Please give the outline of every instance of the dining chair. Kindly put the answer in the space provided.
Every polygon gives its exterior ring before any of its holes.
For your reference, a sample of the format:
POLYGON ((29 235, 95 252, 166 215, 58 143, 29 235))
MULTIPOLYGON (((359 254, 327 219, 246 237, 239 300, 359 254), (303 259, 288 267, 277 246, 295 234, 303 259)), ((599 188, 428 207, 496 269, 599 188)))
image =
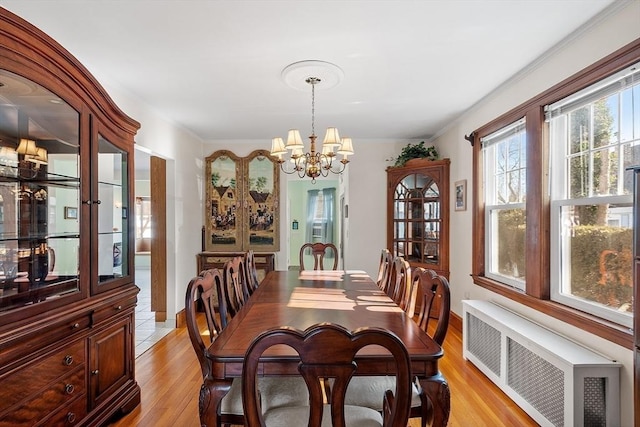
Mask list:
POLYGON ((394 257, 391 280, 393 283, 393 287, 391 297, 398 306, 406 311, 410 296, 409 286, 411 271, 410 265, 403 257, 394 257))
POLYGON ((247 281, 247 285, 248 291, 250 295, 258 288, 259 282, 257 270, 255 262, 255 256, 253 250, 248 250, 245 254, 244 260, 246 269, 245 276, 247 281))
MULTIPOLYGON (((421 300, 416 322, 435 342, 442 346, 448 329, 450 310, 450 293, 447 279, 433 271, 419 267, 413 267, 411 274, 411 283, 416 297, 421 300)), ((382 391, 394 386, 396 379, 392 376, 365 376, 355 378, 348 389, 346 400, 348 404, 364 406, 380 411, 383 409, 375 397, 382 391)), ((421 418, 421 426, 425 427, 427 422, 432 416, 431 404, 417 381, 413 381, 412 386, 410 418, 421 418)))
POLYGON ((393 261, 393 256, 389 250, 385 248, 381 252, 378 274, 376 282, 379 288, 383 291, 387 289, 393 261))
MULTIPOLYGON (((204 342, 197 319, 198 307, 198 300, 204 309, 210 345, 226 326, 228 314, 226 292, 222 276, 218 269, 205 270, 197 277, 193 278, 187 286, 185 305, 186 323, 189 336, 201 367, 203 379, 210 374, 211 366, 205 354, 208 345, 204 342)), ((308 394, 306 386, 301 378, 295 377, 280 378, 276 377, 265 377, 260 380, 259 385, 261 397, 261 405, 266 408, 271 408, 290 405, 301 406, 308 404, 308 394)), ((220 425, 244 425, 245 421, 242 403, 242 378, 235 378, 232 383, 231 388, 220 403, 220 425)))
MULTIPOLYGON (((204 342, 197 319, 198 307, 198 300, 204 309, 209 339, 209 344, 215 340, 226 324, 226 308, 227 304, 225 294, 225 288, 222 277, 218 269, 205 270, 198 276, 192 279, 187 286, 185 302, 186 325, 191 342, 201 367, 203 379, 210 374, 211 366, 205 354, 208 345, 204 342)), ((244 424, 244 416, 242 404, 241 385, 241 380, 234 380, 230 390, 220 403, 221 425, 244 424)))
POLYGON ((416 268, 413 274, 415 276, 420 276, 418 291, 422 302, 419 309, 416 322, 430 336, 441 346, 445 339, 448 329, 450 314, 450 288, 448 280, 443 276, 430 269, 416 268))
POLYGON ((300 271, 306 270, 304 263, 304 255, 305 251, 310 250, 314 260, 314 265, 313 270, 325 270, 324 265, 324 257, 333 258, 333 265, 331 270, 337 270, 338 264, 338 251, 335 245, 331 243, 306 243, 301 247, 299 257, 300 267, 300 271))
POLYGON ((343 427, 347 425, 397 427, 407 427, 412 383, 409 353, 401 340, 390 331, 375 327, 361 328, 353 332, 338 324, 324 323, 311 326, 304 331, 285 326, 265 331, 253 340, 246 352, 242 375, 243 385, 243 402, 247 427, 309 426, 313 427, 328 426, 343 427), (306 382, 310 397, 310 405, 302 407, 281 407, 264 410, 259 406, 259 394, 256 382, 262 354, 272 347, 287 345, 298 354, 300 359, 298 370, 306 382), (396 368, 396 382, 393 388, 380 393, 379 399, 383 406, 382 413, 369 408, 345 404, 345 394, 349 382, 358 369, 355 357, 357 352, 369 345, 385 347, 392 355, 396 368), (331 378, 334 384, 325 404, 321 379, 331 378))
POLYGON ((243 256, 235 256, 231 259, 223 264, 223 276, 227 299, 229 313, 232 317, 236 315, 250 295, 247 287, 246 272, 244 260, 243 256))

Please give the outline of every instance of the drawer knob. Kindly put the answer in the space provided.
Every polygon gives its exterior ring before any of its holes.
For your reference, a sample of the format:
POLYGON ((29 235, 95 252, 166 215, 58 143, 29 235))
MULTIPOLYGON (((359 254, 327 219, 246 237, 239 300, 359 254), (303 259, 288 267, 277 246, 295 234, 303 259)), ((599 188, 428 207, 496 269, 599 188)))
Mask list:
POLYGON ((69 412, 66 417, 68 423, 74 423, 76 421, 76 417, 75 413, 71 412, 69 412))
POLYGON ((122 306, 120 305, 119 305, 115 307, 115 310, 118 311, 122 310, 122 306))
POLYGON ((66 355, 63 360, 63 364, 66 366, 70 366, 73 362, 73 357, 70 355, 66 355))
POLYGON ((65 393, 69 395, 73 393, 75 389, 73 385, 71 384, 66 384, 65 389, 65 393))
POLYGON ((92 375, 98 375, 99 371, 100 370, 95 369, 97 370, 93 370, 92 373, 91 371, 92 375))
POLYGON ((72 329, 77 329, 81 326, 80 325, 79 323, 75 323, 72 325, 72 329))

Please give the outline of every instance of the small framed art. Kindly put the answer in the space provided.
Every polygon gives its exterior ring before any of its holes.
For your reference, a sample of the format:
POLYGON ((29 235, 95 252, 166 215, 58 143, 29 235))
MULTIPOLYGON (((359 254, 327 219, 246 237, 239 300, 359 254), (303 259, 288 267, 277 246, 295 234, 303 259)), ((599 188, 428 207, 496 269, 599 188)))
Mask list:
POLYGON ((76 207, 65 206, 64 209, 64 218, 67 219, 78 219, 78 208, 76 207))
POLYGON ((455 181, 454 189, 455 193, 455 211, 462 211, 466 210, 467 202, 466 191, 466 187, 467 181, 465 180, 455 181))

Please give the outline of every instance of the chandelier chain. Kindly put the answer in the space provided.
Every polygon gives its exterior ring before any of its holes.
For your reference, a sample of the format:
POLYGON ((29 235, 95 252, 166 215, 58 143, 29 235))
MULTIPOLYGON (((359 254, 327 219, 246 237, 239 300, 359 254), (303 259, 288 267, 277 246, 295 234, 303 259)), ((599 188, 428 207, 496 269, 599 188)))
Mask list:
POLYGON ((312 135, 315 135, 315 85, 319 80, 319 79, 312 77, 309 78, 309 83, 311 84, 312 88, 311 113, 312 111, 312 135))

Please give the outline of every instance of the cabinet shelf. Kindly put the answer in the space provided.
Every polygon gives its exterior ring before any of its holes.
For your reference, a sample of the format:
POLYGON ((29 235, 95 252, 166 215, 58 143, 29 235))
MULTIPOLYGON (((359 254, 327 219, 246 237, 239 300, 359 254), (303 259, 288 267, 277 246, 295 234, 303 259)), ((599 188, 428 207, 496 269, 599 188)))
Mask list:
POLYGON ((99 181, 98 184, 102 186, 114 187, 118 188, 122 188, 122 184, 120 183, 109 182, 103 181, 99 181))
POLYGON ((76 177, 53 173, 48 172, 45 176, 37 175, 33 179, 22 177, 18 174, 17 168, 13 168, 16 173, 15 175, 9 174, 4 174, 0 171, 0 183, 19 183, 24 185, 28 184, 48 186, 52 185, 64 187, 79 188, 80 183, 80 179, 76 177))
POLYGON ((20 242, 39 241, 57 239, 79 239, 80 235, 76 232, 71 232, 67 233, 58 233, 54 234, 42 233, 31 233, 27 235, 20 235, 4 233, 0 234, 0 242, 8 242, 15 241, 20 242))

